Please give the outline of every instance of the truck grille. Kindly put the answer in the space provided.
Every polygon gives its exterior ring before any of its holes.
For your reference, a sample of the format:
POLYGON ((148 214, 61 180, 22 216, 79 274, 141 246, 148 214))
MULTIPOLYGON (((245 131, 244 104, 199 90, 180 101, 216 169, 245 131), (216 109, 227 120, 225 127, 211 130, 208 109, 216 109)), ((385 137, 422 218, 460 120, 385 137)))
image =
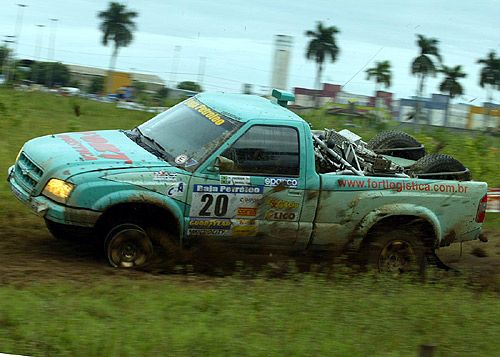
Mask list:
POLYGON ((30 159, 23 153, 21 153, 17 161, 15 166, 14 177, 17 183, 23 187, 27 192, 31 194, 40 180, 43 175, 43 171, 30 159))

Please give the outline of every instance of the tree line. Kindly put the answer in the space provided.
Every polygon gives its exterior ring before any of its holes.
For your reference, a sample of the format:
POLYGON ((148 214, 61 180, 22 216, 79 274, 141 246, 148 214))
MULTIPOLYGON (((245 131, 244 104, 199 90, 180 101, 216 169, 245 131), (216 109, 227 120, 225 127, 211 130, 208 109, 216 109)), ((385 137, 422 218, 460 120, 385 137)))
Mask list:
MULTIPOLYGON (((434 77, 438 74, 443 74, 443 79, 439 86, 440 91, 448 95, 452 99, 463 94, 465 90, 458 80, 467 76, 461 65, 449 66, 444 63, 438 47, 439 43, 437 39, 417 34, 416 44, 419 50, 418 56, 412 60, 410 71, 412 75, 416 76, 418 80, 416 93, 419 97, 423 97, 426 79, 430 76, 434 77)), ((336 61, 340 52, 335 35, 341 32, 334 26, 324 26, 323 22, 318 22, 315 30, 306 31, 305 35, 311 38, 306 49, 306 58, 315 61, 317 65, 316 86, 319 90, 325 61, 330 60, 332 63, 336 61)), ((479 78, 479 85, 486 89, 488 101, 492 102, 494 90, 500 90, 500 59, 492 49, 485 58, 478 59, 477 63, 482 65, 479 78)), ((387 88, 391 87, 392 74, 390 61, 375 62, 374 67, 366 69, 366 78, 375 80, 376 90, 379 90, 381 85, 387 88)))
MULTIPOLYGON (((443 79, 439 86, 440 91, 447 94, 452 99, 463 94, 464 90, 458 79, 466 77, 461 65, 449 66, 444 63, 438 47, 439 43, 437 39, 417 34, 416 42, 420 53, 411 63, 411 74, 417 77, 417 96, 422 97, 424 92, 426 79, 442 73, 443 79)), ((101 41, 104 46, 112 44, 112 52, 109 65, 109 70, 114 71, 120 48, 129 46, 133 39, 133 33, 137 27, 134 20, 139 16, 137 12, 128 10, 125 5, 115 2, 110 2, 107 9, 96 14, 101 21, 98 28, 103 32, 101 41)), ((315 84, 317 89, 320 88, 325 62, 335 62, 340 54, 340 49, 335 38, 340 32, 336 26, 325 26, 322 22, 318 22, 315 29, 306 31, 304 35, 310 38, 306 50, 306 58, 315 61, 317 66, 315 84)), ((478 59, 477 63, 482 65, 479 81, 479 85, 486 89, 488 101, 492 102, 494 90, 500 90, 500 59, 492 49, 484 58, 478 59)), ((67 85, 70 81, 69 72, 59 63, 53 63, 35 62, 29 74, 24 76, 35 82, 39 83, 67 85)), ((390 61, 385 60, 375 63, 373 67, 366 70, 366 79, 374 79, 376 92, 382 87, 389 88, 392 83, 392 73, 390 61)), ((9 55, 9 50, 5 47, 0 47, 0 63, 4 65, 9 55)), ((95 91, 111 83, 102 83, 97 79, 89 89, 95 91)), ((190 81, 189 89, 202 89, 199 87, 193 88, 190 81)))

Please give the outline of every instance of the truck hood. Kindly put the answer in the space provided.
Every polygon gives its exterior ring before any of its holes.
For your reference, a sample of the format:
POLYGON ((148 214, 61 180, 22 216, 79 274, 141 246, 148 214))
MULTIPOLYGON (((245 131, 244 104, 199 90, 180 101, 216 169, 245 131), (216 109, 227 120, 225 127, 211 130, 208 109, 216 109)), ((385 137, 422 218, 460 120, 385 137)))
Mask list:
POLYGON ((37 166, 43 171, 45 177, 56 177, 65 179, 77 174, 91 171, 127 168, 163 166, 172 166, 147 151, 126 136, 122 131, 115 130, 68 133, 50 135, 33 139, 27 142, 23 148, 23 153, 37 166))

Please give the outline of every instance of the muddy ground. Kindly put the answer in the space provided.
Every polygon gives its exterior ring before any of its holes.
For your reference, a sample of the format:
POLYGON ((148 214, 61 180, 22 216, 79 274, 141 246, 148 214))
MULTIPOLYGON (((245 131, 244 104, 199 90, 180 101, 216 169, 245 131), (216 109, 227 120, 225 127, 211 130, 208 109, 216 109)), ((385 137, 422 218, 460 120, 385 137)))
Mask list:
MULTIPOLYGON (((59 241, 53 238, 44 227, 40 225, 39 229, 26 230, 21 232, 0 227, 0 284, 12 284, 21 285, 38 281, 73 281, 89 283, 114 276, 118 276, 136 279, 163 279, 167 276, 180 276, 175 271, 160 268, 148 272, 119 270, 109 267, 103 258, 96 251, 95 247, 76 242, 59 241)), ((443 262, 459 272, 473 276, 482 284, 490 286, 500 284, 500 232, 487 232, 489 243, 484 243, 477 241, 464 243, 461 251, 460 243, 439 250, 439 255, 443 262)), ((209 253, 205 250, 191 251, 184 255, 185 268, 180 268, 182 273, 186 272, 186 265, 195 265, 189 271, 203 275, 207 279, 214 275, 229 274, 234 267, 233 261, 240 260, 256 269, 263 268, 279 270, 280 262, 288 262, 291 257, 274 255, 271 259, 267 253, 265 256, 228 254, 224 249, 212 249, 209 253)), ((293 257, 301 267, 311 263, 311 257, 300 257, 293 257)), ((321 257, 312 262, 326 265, 329 261, 321 257)))

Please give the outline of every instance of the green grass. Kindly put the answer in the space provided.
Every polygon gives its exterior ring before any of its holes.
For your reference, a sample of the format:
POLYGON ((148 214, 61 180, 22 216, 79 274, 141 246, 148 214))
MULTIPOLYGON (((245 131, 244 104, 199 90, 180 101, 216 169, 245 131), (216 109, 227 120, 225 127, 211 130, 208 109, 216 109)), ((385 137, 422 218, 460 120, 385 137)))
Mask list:
POLYGON ((116 108, 114 104, 102 103, 71 97, 61 97, 49 94, 34 92, 21 92, 0 88, 0 224, 8 222, 10 226, 37 226, 39 219, 32 215, 29 211, 13 198, 6 180, 7 168, 14 163, 16 155, 24 143, 31 138, 60 132, 107 129, 131 128, 143 122, 155 114, 116 108), (80 105, 81 116, 77 118, 73 109, 74 105, 80 105))
MULTIPOLYGON (((293 274, 285 279, 230 277, 216 279, 192 276, 159 276, 116 274, 105 278, 101 276, 84 283, 65 281, 59 278, 0 286, 0 352, 42 356, 51 356, 224 355, 276 356, 281 355, 394 356, 415 356, 421 343, 437 344, 439 356, 497 356, 500 331, 500 303, 497 290, 486 292, 464 284, 467 278, 445 278, 422 283, 409 280, 387 281, 380 277, 343 275, 332 278, 302 274, 293 274)), ((4 229, 16 230, 18 234, 27 234, 44 226, 41 219, 33 215, 12 196, 5 181, 6 169, 12 164, 19 149, 26 140, 42 135, 68 131, 133 127, 149 118, 153 114, 116 109, 113 105, 37 93, 24 93, 0 88, 0 223, 4 229), (80 104, 82 115, 77 118, 73 112, 73 104, 80 104)), ((446 144, 444 151, 452 154, 471 167, 475 178, 487 180, 491 186, 499 186, 498 170, 494 165, 494 154, 498 155, 499 139, 479 134, 470 136, 442 131, 422 132, 416 134, 431 150, 444 140, 446 144)), ((304 116, 316 127, 350 128, 369 139, 380 129, 362 125, 357 129, 347 125, 350 120, 313 113, 304 116)), ((500 215, 488 215, 487 226, 499 227, 500 215)))
POLYGON ((294 279, 278 280, 227 278, 206 283, 187 277, 183 283, 167 278, 148 282, 112 279, 87 286, 68 283, 55 285, 39 284, 19 289, 11 286, 0 288, 0 351, 42 356, 129 356, 148 355, 221 356, 289 356, 415 356, 420 344, 435 343, 441 356, 493 356, 497 354, 500 331, 500 301, 497 296, 487 294, 477 295, 472 291, 459 286, 380 281, 367 276, 333 280, 303 275, 294 279))

